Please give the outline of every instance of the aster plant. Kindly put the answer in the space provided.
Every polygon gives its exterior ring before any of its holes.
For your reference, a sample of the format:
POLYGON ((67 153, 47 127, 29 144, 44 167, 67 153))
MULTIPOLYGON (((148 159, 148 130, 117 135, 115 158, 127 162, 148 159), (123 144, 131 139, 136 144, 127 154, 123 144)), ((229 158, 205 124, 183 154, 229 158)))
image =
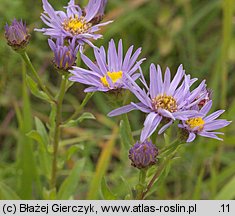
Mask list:
POLYGON ((42 33, 52 38, 58 38, 62 37, 68 39, 75 38, 80 45, 84 45, 84 43, 88 43, 89 45, 94 46, 90 40, 92 39, 96 40, 102 37, 102 35, 96 33, 101 26, 105 26, 113 21, 110 21, 102 23, 98 23, 97 18, 100 22, 103 17, 105 8, 107 1, 105 0, 90 0, 87 6, 82 10, 79 5, 76 5, 74 0, 70 0, 66 8, 66 12, 62 11, 55 11, 48 1, 49 0, 42 0, 44 12, 41 14, 41 18, 44 23, 48 26, 48 28, 36 29, 36 31, 44 32, 42 33))
MULTIPOLYGON (((102 23, 107 0, 89 0, 87 6, 83 9, 76 5, 74 0, 70 0, 65 8, 67 12, 61 11, 55 11, 47 0, 42 0, 44 12, 40 16, 47 28, 35 29, 48 37, 48 44, 51 49, 52 62, 60 81, 60 87, 49 88, 38 74, 26 52, 26 46, 29 42, 29 34, 23 21, 13 20, 12 25, 5 25, 5 36, 9 45, 20 54, 22 58, 32 73, 23 74, 23 85, 27 85, 33 94, 49 104, 51 109, 48 118, 46 118, 47 124, 36 118, 35 123, 36 129, 28 132, 27 136, 38 142, 39 146, 35 155, 42 171, 38 176, 38 181, 44 182, 44 188, 38 197, 45 199, 70 199, 75 195, 74 191, 78 183, 78 178, 85 163, 84 159, 76 161, 71 171, 59 172, 66 168, 65 163, 65 155, 59 159, 61 152, 68 152, 66 156, 70 158, 77 149, 73 146, 64 148, 63 143, 63 128, 75 127, 83 120, 96 118, 90 113, 82 113, 83 109, 88 102, 96 92, 101 92, 115 102, 121 99, 121 103, 115 103, 115 108, 107 115, 111 117, 121 115, 120 130, 124 153, 130 160, 129 164, 138 170, 139 180, 130 191, 129 198, 138 199, 145 199, 158 179, 162 176, 170 161, 174 159, 179 149, 186 143, 193 142, 199 136, 222 140, 218 135, 224 134, 215 130, 228 126, 231 122, 224 119, 217 119, 225 110, 219 110, 209 114, 212 107, 212 90, 208 90, 205 79, 194 87, 197 80, 186 73, 181 64, 173 77, 168 66, 163 74, 160 65, 151 64, 149 70, 144 73, 141 68, 145 58, 140 58, 142 48, 137 48, 134 52, 134 46, 130 46, 125 53, 122 38, 116 45, 113 39, 109 41, 107 51, 104 46, 97 47, 91 42, 103 36, 97 33, 100 27, 111 23, 111 21, 102 23), (65 119, 63 112, 63 105, 67 90, 75 83, 82 84, 86 86, 84 91, 86 95, 75 109, 73 114, 65 119), (137 109, 146 115, 141 128, 134 135, 127 113, 137 109), (159 142, 162 133, 166 138, 169 127, 176 128, 175 132, 169 139, 171 143, 161 148, 159 142), (85 43, 89 44, 93 50, 95 59, 87 55, 84 48, 85 43), (85 66, 76 65, 80 57, 85 66), (118 99, 116 92, 125 92, 118 99), (144 77, 149 74, 149 83, 144 77), (131 103, 131 93, 135 98, 131 103), (69 176, 63 176, 69 172, 69 176), (173 135, 177 135, 174 140, 173 135)), ((98 171, 105 170, 104 159, 115 143, 112 139, 98 161, 98 171)), ((96 184, 102 181, 94 178, 91 182, 90 191, 87 198, 96 199, 100 186, 96 184)), ((109 199, 112 194, 108 187, 104 190, 109 193, 109 199)), ((118 131, 114 126, 114 134, 117 135, 118 131)), ((107 186, 103 182, 101 188, 107 186)), ((33 192, 33 184, 30 186, 33 192)), ((120 198, 112 195, 112 198, 120 198)))

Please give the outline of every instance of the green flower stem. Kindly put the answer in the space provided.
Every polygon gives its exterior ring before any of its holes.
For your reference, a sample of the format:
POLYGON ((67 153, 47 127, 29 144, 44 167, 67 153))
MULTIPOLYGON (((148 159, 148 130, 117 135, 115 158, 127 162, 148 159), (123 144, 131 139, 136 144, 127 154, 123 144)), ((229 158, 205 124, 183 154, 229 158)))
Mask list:
POLYGON ((58 151, 60 136, 60 128, 62 117, 62 106, 63 100, 66 90, 67 77, 63 76, 62 75, 61 85, 60 83, 60 88, 57 101, 56 102, 56 107, 55 126, 54 130, 53 147, 53 159, 52 163, 51 180, 51 189, 55 188, 56 184, 57 172, 57 159, 58 151))
POLYGON ((147 169, 141 169, 139 175, 139 182, 137 186, 137 197, 136 195, 137 200, 138 200, 142 199, 142 195, 145 189, 146 185, 146 179, 147 169))
POLYGON ((50 100, 54 102, 54 98, 53 97, 46 87, 42 82, 32 63, 29 57, 26 52, 27 51, 22 51, 24 52, 20 52, 20 54, 25 63, 26 63, 31 70, 31 71, 35 77, 38 83, 41 88, 47 95, 50 99, 50 100))
POLYGON ((157 171, 148 184, 145 191, 142 193, 140 199, 144 199, 147 194, 150 190, 157 179, 161 174, 169 162, 175 155, 181 143, 179 141, 175 143, 179 144, 178 145, 175 150, 171 153, 159 167, 157 170, 157 171))
POLYGON ((174 141, 170 143, 171 144, 161 150, 161 154, 162 154, 168 151, 174 149, 172 148, 176 149, 179 145, 184 144, 179 140, 178 139, 174 140, 174 141))
POLYGON ((84 99, 81 104, 77 109, 74 114, 65 121, 64 124, 68 123, 70 120, 76 119, 82 110, 88 102, 92 97, 94 94, 94 92, 90 92, 92 93, 87 93, 84 99))

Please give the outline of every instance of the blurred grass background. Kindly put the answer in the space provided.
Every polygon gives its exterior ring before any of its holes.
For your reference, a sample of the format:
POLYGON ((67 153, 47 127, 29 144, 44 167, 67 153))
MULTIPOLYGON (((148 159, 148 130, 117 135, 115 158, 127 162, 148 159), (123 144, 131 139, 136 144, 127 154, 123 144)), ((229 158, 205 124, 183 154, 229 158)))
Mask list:
MULTIPOLYGON (((122 38, 126 49, 133 44, 136 49, 141 46, 143 50, 141 56, 147 58, 143 65, 143 70, 148 80, 148 70, 150 63, 160 64, 164 68, 169 65, 173 74, 182 62, 187 73, 201 81, 206 78, 209 88, 213 89, 213 109, 227 109, 223 117, 234 121, 235 109, 235 0, 229 0, 113 0, 109 0, 107 6, 105 20, 113 19, 114 23, 102 29, 103 39, 94 43, 98 46, 103 45, 107 47, 108 41, 113 38, 117 41, 122 38)), ((31 35, 31 41, 28 47, 28 52, 40 75, 47 84, 56 92, 58 87, 59 77, 51 65, 52 54, 47 43, 47 38, 32 29, 44 26, 39 16, 42 11, 41 1, 23 0, 0 0, 0 120, 0 199, 36 199, 44 197, 41 193, 45 180, 38 164, 41 156, 32 152, 38 145, 24 135, 34 127, 34 118, 38 117, 45 124, 49 122, 48 115, 51 107, 30 95, 30 101, 21 74, 25 69, 19 56, 8 47, 4 38, 4 25, 15 17, 26 21, 31 35)), ((127 152, 121 143, 121 138, 117 129, 119 122, 119 118, 108 119, 105 115, 112 109, 103 94, 97 93, 88 104, 85 110, 94 114, 97 119, 87 121, 75 128, 63 130, 64 141, 60 143, 63 147, 60 153, 61 159, 65 158, 65 164, 61 163, 60 181, 64 178, 72 168, 78 159, 86 157, 86 167, 80 174, 75 198, 80 199, 92 198, 96 199, 103 198, 100 192, 100 184, 104 175, 109 188, 121 199, 125 198, 128 188, 135 185, 138 181, 138 169, 131 168, 127 152)), ((235 122, 225 129, 224 142, 199 137, 196 142, 184 146, 177 155, 179 159, 172 161, 164 173, 166 177, 158 180, 156 186, 157 190, 150 195, 148 199, 235 199, 235 122)), ((84 86, 76 84, 69 91, 65 99, 63 116, 67 118, 81 102, 84 97, 84 86)), ((145 116, 137 110, 129 114, 131 125, 137 140, 145 116)), ((49 1, 56 9, 60 9, 67 4, 67 0, 49 1)), ((156 144, 160 147, 165 145, 164 137, 160 136, 156 140, 156 144)), ((91 48, 86 48, 87 55, 93 56, 91 48)), ((75 1, 84 6, 88 1, 75 1)), ((167 131, 169 137, 172 131, 167 131)))

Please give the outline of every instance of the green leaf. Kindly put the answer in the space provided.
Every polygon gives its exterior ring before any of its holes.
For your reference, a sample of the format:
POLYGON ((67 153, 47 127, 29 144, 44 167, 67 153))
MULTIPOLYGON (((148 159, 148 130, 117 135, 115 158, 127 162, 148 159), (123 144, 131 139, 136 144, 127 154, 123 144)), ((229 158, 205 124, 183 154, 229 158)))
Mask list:
POLYGON ((99 194, 100 186, 102 179, 106 172, 108 168, 109 164, 112 154, 113 149, 115 144, 116 139, 118 135, 118 128, 114 126, 112 134, 110 138, 107 142, 105 148, 103 148, 98 160, 96 167, 96 170, 90 182, 89 190, 88 192, 87 199, 97 199, 97 198, 99 194))
POLYGON ((104 177, 102 178, 101 187, 101 192, 105 200, 116 200, 117 198, 110 190, 108 186, 104 177))
POLYGON ((12 190, 12 189, 2 182, 0 182, 0 200, 20 200, 20 198, 16 193, 16 192, 12 190))
POLYGON ((70 120, 69 122, 62 126, 63 127, 75 127, 84 120, 91 119, 96 119, 94 115, 92 113, 86 112, 82 114, 78 119, 74 120, 70 120))
POLYGON ((216 196, 215 199, 218 200, 231 200, 235 198, 235 175, 228 183, 224 185, 224 186, 216 196))
POLYGON ((32 130, 26 134, 27 136, 33 139, 39 143, 40 144, 44 144, 43 140, 41 136, 37 131, 33 130, 32 130))
POLYGON ((124 186, 126 190, 127 195, 125 196, 125 200, 128 200, 126 199, 132 200, 133 199, 133 195, 132 191, 131 186, 127 180, 122 176, 120 176, 121 179, 124 184, 124 186))
POLYGON ((37 141, 39 145, 38 146, 38 158, 40 166, 40 170, 43 175, 44 175, 49 179, 50 177, 51 167, 47 165, 50 164, 51 164, 51 156, 48 151, 49 141, 49 140, 46 129, 44 125, 41 121, 41 120, 36 117, 35 118, 36 131, 34 130, 31 131, 26 135, 37 141))
POLYGON ((22 199, 32 199, 33 195, 33 191, 36 194, 40 194, 41 183, 39 179, 38 170, 35 161, 35 152, 33 148, 33 140, 25 135, 31 130, 33 126, 32 121, 32 115, 30 99, 26 85, 26 70, 24 62, 22 65, 22 103, 22 117, 20 117, 20 110, 18 110, 18 120, 23 121, 19 123, 20 127, 19 136, 17 140, 18 142, 17 156, 16 159, 17 169, 21 171, 21 175, 18 175, 16 179, 16 184, 19 188, 18 187, 17 192, 22 199))
POLYGON ((49 139, 46 128, 45 127, 41 120, 39 118, 35 117, 35 123, 37 132, 39 133, 42 138, 43 142, 46 146, 49 145, 49 139))
POLYGON ((30 76, 26 75, 26 82, 28 87, 34 96, 35 96, 50 103, 51 103, 51 101, 49 97, 48 97, 46 93, 40 90, 39 91, 38 85, 30 76))
POLYGON ((121 120, 120 123, 120 130, 121 138, 121 142, 125 149, 125 150, 129 150, 131 146, 131 142, 127 132, 127 130, 123 120, 121 120))
POLYGON ((66 160, 70 160, 71 158, 76 152, 84 150, 84 146, 79 144, 80 145, 74 145, 69 148, 66 153, 66 160))
POLYGON ((197 180, 194 191, 192 199, 193 198, 195 200, 199 200, 200 198, 200 194, 202 190, 203 178, 205 170, 205 169, 204 165, 201 169, 201 170, 197 179, 197 180))
POLYGON ((61 200, 65 200, 70 198, 74 193, 77 187, 79 182, 79 178, 82 171, 84 167, 85 163, 85 159, 84 159, 77 161, 77 162, 73 168, 69 175, 64 181, 61 186, 58 193, 58 197, 57 198, 61 200))
POLYGON ((164 135, 165 144, 168 145, 170 144, 170 138, 165 132, 164 135))
POLYGON ((94 115, 92 113, 86 112, 82 114, 76 121, 78 121, 78 123, 82 122, 83 120, 90 119, 96 119, 94 115))
POLYGON ((56 188, 50 189, 52 190, 48 190, 45 188, 43 188, 43 194, 42 192, 43 196, 43 199, 46 200, 56 200, 57 199, 56 194, 56 188))

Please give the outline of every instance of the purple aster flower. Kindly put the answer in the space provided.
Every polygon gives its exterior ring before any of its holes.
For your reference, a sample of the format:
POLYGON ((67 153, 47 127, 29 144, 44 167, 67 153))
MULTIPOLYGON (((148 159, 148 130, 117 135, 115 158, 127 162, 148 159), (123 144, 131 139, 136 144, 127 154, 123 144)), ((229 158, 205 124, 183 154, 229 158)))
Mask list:
POLYGON ((138 142, 129 150, 129 158, 132 162, 132 164, 131 165, 138 168, 139 169, 146 168, 152 165, 156 164, 157 160, 158 150, 155 145, 153 145, 151 141, 147 141, 147 140, 142 143, 138 142))
POLYGON ((197 79, 190 79, 190 75, 186 75, 182 65, 180 65, 175 76, 171 82, 171 76, 169 68, 166 69, 165 75, 163 80, 162 74, 160 66, 157 67, 157 71, 154 64, 151 64, 150 69, 150 87, 148 87, 144 79, 143 74, 141 80, 147 90, 141 89, 129 76, 129 81, 128 85, 130 89, 140 101, 139 103, 132 103, 123 107, 114 110, 107 115, 110 116, 114 116, 129 112, 137 109, 143 112, 148 114, 144 123, 144 127, 141 133, 140 141, 142 142, 152 135, 160 123, 163 119, 168 122, 159 130, 159 134, 166 130, 176 119, 181 120, 186 120, 191 117, 198 113, 198 111, 190 110, 191 107, 198 103, 204 95, 197 99, 199 93, 203 89, 205 85, 205 81, 202 82, 194 91, 190 92, 190 87, 197 79))
POLYGON ((89 92, 100 91, 106 92, 111 90, 115 90, 123 88, 126 88, 124 84, 127 81, 126 74, 134 80, 135 80, 139 77, 139 73, 135 73, 139 68, 139 67, 144 60, 144 58, 137 62, 136 61, 141 52, 141 48, 138 48, 132 56, 133 46, 129 48, 124 58, 123 57, 123 47, 122 40, 119 40, 118 48, 116 50, 115 44, 113 38, 109 43, 108 51, 106 55, 104 47, 96 48, 94 50, 94 54, 96 59, 96 63, 93 63, 88 57, 81 53, 81 57, 83 61, 89 68, 89 70, 78 67, 73 67, 73 70, 69 71, 74 75, 70 79, 71 81, 78 82, 92 86, 85 89, 85 92, 89 92))
POLYGON ((92 46, 94 45, 90 41, 90 39, 97 39, 103 36, 94 32, 98 31, 100 26, 108 25, 111 21, 107 22, 93 25, 91 22, 94 17, 101 11, 102 11, 104 6, 103 0, 90 0, 85 10, 86 15, 83 15, 82 9, 77 5, 75 5, 75 0, 70 0, 67 7, 64 7, 68 10, 66 12, 62 11, 55 11, 52 7, 47 0, 43 0, 43 5, 44 13, 41 14, 41 18, 44 23, 49 27, 35 30, 40 31, 49 36, 53 38, 57 38, 62 36, 64 38, 76 38, 77 42, 81 44, 87 43, 92 46))
POLYGON ((185 121, 182 121, 182 124, 179 124, 178 126, 188 132, 188 137, 187 142, 192 142, 196 137, 196 135, 222 140, 222 139, 217 136, 218 134, 223 135, 223 133, 213 131, 224 127, 230 124, 232 122, 222 119, 216 119, 226 110, 219 110, 207 116, 206 117, 207 114, 210 110, 212 106, 212 102, 211 100, 205 104, 201 109, 199 112, 200 116, 196 116, 185 121))
POLYGON ((30 36, 27 31, 26 26, 26 24, 21 21, 23 20, 18 21, 15 19, 11 22, 13 23, 9 26, 7 23, 5 26, 5 36, 9 45, 15 50, 24 49, 27 45, 29 41, 30 37, 30 36))
POLYGON ((68 46, 64 45, 64 41, 63 38, 59 38, 55 41, 57 42, 55 44, 54 41, 50 39, 48 39, 48 43, 50 47, 54 53, 54 59, 53 61, 55 66, 58 70, 67 71, 73 67, 71 66, 74 66, 76 61, 76 57, 78 50, 79 46, 75 44, 75 39, 74 39, 70 42, 69 42, 68 46))

